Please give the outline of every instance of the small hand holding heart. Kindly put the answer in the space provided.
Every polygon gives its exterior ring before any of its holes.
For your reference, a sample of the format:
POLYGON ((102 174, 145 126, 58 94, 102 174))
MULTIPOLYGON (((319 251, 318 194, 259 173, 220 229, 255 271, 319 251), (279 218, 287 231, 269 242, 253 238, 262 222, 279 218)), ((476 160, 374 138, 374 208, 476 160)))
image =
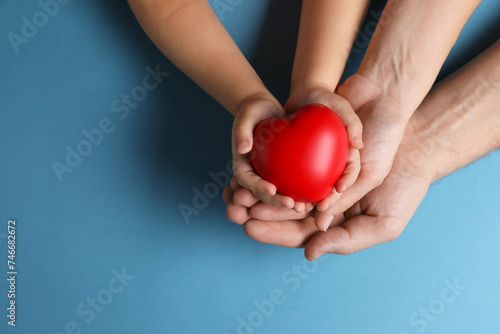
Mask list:
POLYGON ((264 120, 255 128, 253 146, 250 157, 254 169, 262 178, 275 185, 279 193, 290 197, 297 201, 315 203, 321 201, 330 194, 337 180, 341 177, 346 165, 349 149, 349 139, 343 123, 339 116, 329 108, 320 104, 309 104, 298 109, 288 117, 275 117, 264 120))

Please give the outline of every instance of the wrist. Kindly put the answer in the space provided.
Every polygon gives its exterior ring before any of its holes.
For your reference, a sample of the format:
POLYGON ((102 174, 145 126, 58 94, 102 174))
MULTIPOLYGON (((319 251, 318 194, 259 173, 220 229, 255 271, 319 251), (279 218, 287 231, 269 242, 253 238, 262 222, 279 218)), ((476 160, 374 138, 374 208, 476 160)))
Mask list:
POLYGON ((275 105, 276 110, 281 110, 282 108, 281 104, 279 102, 267 89, 264 88, 259 90, 252 92, 248 94, 239 102, 238 109, 233 111, 230 111, 234 116, 242 110, 248 105, 256 101, 260 101, 265 100, 270 102, 275 105))
POLYGON ((417 111, 408 123, 406 127, 404 135, 394 160, 393 170, 406 178, 417 178, 426 183, 430 184, 435 181, 439 171, 437 166, 435 157, 441 153, 443 143, 429 128, 427 120, 417 111))
POLYGON ((391 110, 397 111, 400 116, 408 122, 412 115, 424 98, 430 87, 423 89, 421 83, 411 79, 415 77, 411 70, 406 68, 405 64, 398 64, 399 68, 395 68, 397 64, 385 64, 381 62, 372 61, 367 64, 360 66, 356 74, 362 77, 378 90, 375 98, 384 103, 390 104, 393 108, 391 110))
POLYGON ((414 30, 408 31, 407 27, 398 32, 395 26, 382 26, 372 39, 357 73, 365 77, 380 89, 382 95, 397 103, 400 113, 409 120, 412 115, 422 102, 434 83, 447 53, 440 49, 433 53, 422 45, 416 46, 422 43, 419 36, 412 39, 408 34, 414 34, 414 30))
POLYGON ((302 80, 292 81, 290 91, 290 96, 300 96, 304 95, 313 90, 319 89, 328 91, 332 93, 336 90, 336 84, 322 80, 305 79, 307 80, 302 80))
POLYGON ((328 106, 330 101, 330 96, 334 95, 335 88, 326 83, 320 82, 302 82, 291 86, 291 88, 289 97, 284 107, 285 107, 286 112, 290 113, 303 106, 307 104, 316 103, 323 104, 328 106))

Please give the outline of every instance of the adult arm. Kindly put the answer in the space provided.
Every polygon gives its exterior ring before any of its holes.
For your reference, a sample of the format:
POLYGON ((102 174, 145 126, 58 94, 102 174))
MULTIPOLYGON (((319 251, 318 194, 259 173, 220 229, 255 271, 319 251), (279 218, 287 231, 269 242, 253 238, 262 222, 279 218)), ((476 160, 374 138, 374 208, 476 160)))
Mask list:
POLYGON ((346 190, 337 202, 326 203, 317 208, 322 211, 335 207, 332 212, 333 217, 339 215, 375 187, 381 184, 389 172, 396 152, 403 136, 406 124, 431 88, 447 56, 468 19, 481 0, 462 0, 451 2, 447 0, 423 0, 417 1, 389 0, 386 5, 358 71, 338 88, 338 93, 349 101, 360 117, 364 127, 363 140, 365 145, 361 152, 361 172, 353 186, 346 190))

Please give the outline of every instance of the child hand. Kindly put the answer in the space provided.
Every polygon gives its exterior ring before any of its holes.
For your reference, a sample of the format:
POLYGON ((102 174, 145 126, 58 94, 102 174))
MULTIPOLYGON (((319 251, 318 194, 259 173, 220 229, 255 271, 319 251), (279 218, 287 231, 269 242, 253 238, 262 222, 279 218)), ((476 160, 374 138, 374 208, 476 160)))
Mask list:
POLYGON ((250 161, 249 154, 253 145, 253 132, 258 123, 268 118, 285 116, 285 112, 282 106, 272 96, 260 94, 261 95, 253 95, 247 98, 241 103, 240 108, 235 117, 233 125, 232 138, 233 170, 239 184, 252 192, 254 196, 263 202, 277 207, 288 208, 292 208, 296 207, 295 201, 290 197, 278 194, 275 186, 257 175, 250 161))
MULTIPOLYGON (((359 150, 363 147, 362 136, 362 125, 360 120, 348 101, 342 97, 322 87, 307 87, 293 92, 285 105, 286 111, 292 111, 304 105, 312 103, 319 103, 327 106, 333 110, 342 120, 346 128, 349 140, 350 147, 346 167, 342 176, 336 183, 330 194, 320 202, 316 204, 317 211, 325 211, 334 205, 338 200, 343 192, 351 186, 356 180, 360 172, 360 155, 359 150)), ((317 226, 319 230, 324 230, 324 226, 317 226)))
POLYGON ((287 208, 281 208, 264 203, 254 196, 251 191, 241 186, 235 177, 231 177, 230 185, 223 190, 223 200, 227 206, 226 210, 226 214, 229 220, 241 225, 245 225, 248 221, 257 220, 264 222, 281 221, 296 220, 312 216, 314 205, 310 203, 305 204, 305 209, 301 212, 287 208))

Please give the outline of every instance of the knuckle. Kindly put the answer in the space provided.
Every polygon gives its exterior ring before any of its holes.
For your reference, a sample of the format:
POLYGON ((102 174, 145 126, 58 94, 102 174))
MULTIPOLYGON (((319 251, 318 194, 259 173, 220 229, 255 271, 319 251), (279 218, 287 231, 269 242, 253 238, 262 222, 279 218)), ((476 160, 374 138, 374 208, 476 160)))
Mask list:
POLYGON ((233 131, 237 140, 239 140, 243 139, 248 135, 249 129, 247 125, 243 124, 235 124, 234 128, 233 126, 233 131))
POLYGON ((243 174, 245 170, 243 166, 241 164, 237 163, 233 163, 233 172, 236 179, 239 184, 242 185, 245 183, 245 178, 244 180, 243 174))
POLYGON ((359 117, 355 114, 354 113, 351 117, 350 127, 358 127, 362 129, 363 127, 362 123, 359 117))
POLYGON ((353 114, 354 115, 355 115, 350 103, 344 98, 339 96, 337 96, 337 104, 341 110, 346 111, 352 112, 353 114))

